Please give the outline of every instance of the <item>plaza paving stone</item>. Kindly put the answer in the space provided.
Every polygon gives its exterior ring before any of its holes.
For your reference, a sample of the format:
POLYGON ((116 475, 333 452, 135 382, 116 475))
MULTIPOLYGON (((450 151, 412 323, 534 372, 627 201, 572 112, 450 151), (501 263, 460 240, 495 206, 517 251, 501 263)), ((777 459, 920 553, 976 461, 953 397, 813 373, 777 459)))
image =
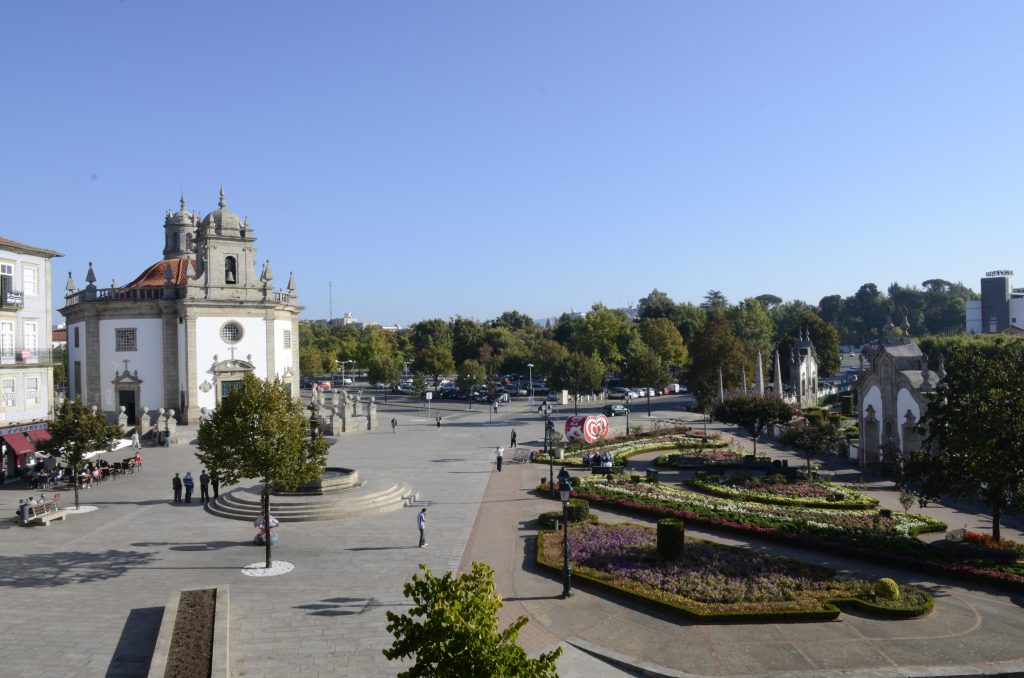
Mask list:
MULTIPOLYGON (((295 563, 293 573, 269 578, 244 577, 240 568, 262 559, 262 548, 251 545, 252 525, 211 516, 198 504, 171 504, 172 473, 200 470, 191 445, 144 449, 143 471, 81 491, 82 501, 100 509, 42 527, 24 528, 0 521, 0 612, 9 624, 0 638, 4 676, 145 676, 167 595, 176 590, 226 585, 231 589, 231 663, 233 676, 394 676, 402 667, 380 654, 393 640, 386 630, 385 611, 407 608, 401 589, 422 561, 438 573, 481 560, 494 567, 498 590, 505 598, 503 621, 529 616, 519 639, 532 655, 563 643, 560 674, 567 677, 640 675, 639 670, 608 664, 622 658, 652 675, 825 675, 843 669, 845 675, 926 675, 935 666, 958 667, 963 676, 980 667, 989 673, 1020 671, 1024 665, 1022 597, 966 588, 961 582, 941 581, 899 570, 896 578, 927 586, 937 594, 936 612, 924 620, 891 623, 845 612, 839 621, 822 624, 701 626, 649 607, 584 587, 570 600, 560 600, 561 584, 556 575, 538 571, 531 560, 536 515, 559 505, 531 492, 548 467, 507 463, 501 475, 493 471, 493 446, 506 445, 513 425, 524 443, 536 445, 543 425, 523 404, 502 409, 495 419, 485 410, 449 405, 428 412, 392 404, 381 408, 381 421, 399 418, 397 435, 388 430, 345 435, 331 449, 330 464, 358 468, 361 477, 408 482, 421 499, 417 506, 339 521, 282 524, 273 559, 295 563), (415 515, 420 505, 428 507, 428 548, 418 549, 415 515), (445 417, 441 430, 433 425, 437 410, 445 417), (33 622, 31 630, 17 625, 21 618, 33 622)), ((883 563, 863 563, 802 551, 799 556, 861 577, 893 572, 883 563)), ((0 486, 0 509, 12 517, 19 497, 38 494, 15 482, 0 486)), ((928 514, 960 516, 985 524, 963 508, 929 507, 928 514)), ((751 548, 794 554, 766 541, 751 548)), ((710 537, 743 544, 742 538, 706 534, 710 537)), ((604 512, 602 520, 633 519, 604 512)), ((656 407, 668 407, 677 400, 664 398, 656 407)), ((71 492, 63 492, 62 505, 71 503, 71 492)), ((655 416, 687 416, 664 410, 655 416)))

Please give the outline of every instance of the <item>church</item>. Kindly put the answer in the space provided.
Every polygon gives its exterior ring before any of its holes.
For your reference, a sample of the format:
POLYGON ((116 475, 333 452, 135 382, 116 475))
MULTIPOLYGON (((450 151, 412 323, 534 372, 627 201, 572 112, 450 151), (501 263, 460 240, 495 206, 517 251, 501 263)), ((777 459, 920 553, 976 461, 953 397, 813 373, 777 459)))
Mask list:
POLYGON ((859 461, 861 466, 880 463, 898 465, 904 454, 920 450, 922 437, 918 429, 919 420, 927 408, 929 395, 934 392, 945 373, 941 362, 937 371, 930 371, 926 357, 910 334, 909 322, 905 318, 899 334, 891 321, 885 326, 879 348, 864 350, 861 370, 856 387, 860 442, 859 461), (868 366, 862 364, 866 355, 868 366))
POLYGON ((177 423, 198 423, 202 409, 212 410, 239 383, 246 372, 265 379, 280 378, 297 397, 299 390, 299 307, 292 275, 283 291, 273 289, 270 262, 264 261, 257 276, 256 238, 250 223, 229 210, 222 187, 218 208, 205 215, 187 209, 184 194, 177 212, 168 210, 163 223, 163 256, 127 284, 98 288, 91 262, 82 289, 77 288, 69 272, 65 305, 60 311, 67 323, 69 395, 96 406, 114 419, 123 409, 130 426, 136 424, 145 407, 153 417, 160 409, 174 410, 177 423))

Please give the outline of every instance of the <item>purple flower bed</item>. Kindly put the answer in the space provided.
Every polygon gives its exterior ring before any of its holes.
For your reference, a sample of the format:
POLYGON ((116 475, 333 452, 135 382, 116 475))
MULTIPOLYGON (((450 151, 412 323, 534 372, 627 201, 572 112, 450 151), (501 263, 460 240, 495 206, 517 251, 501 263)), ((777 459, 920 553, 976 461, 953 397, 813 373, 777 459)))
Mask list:
POLYGON ((674 561, 664 561, 656 555, 656 532, 647 527, 632 525, 601 526, 585 525, 575 529, 570 541, 570 558, 578 566, 584 566, 698 602, 725 604, 792 602, 811 593, 835 594, 841 585, 831 571, 795 561, 761 555, 745 550, 699 541, 688 541, 683 556, 674 561))
MULTIPOLYGON (((683 555, 674 560, 666 560, 657 555, 656 533, 652 528, 630 524, 608 525, 579 524, 572 527, 570 533, 570 558, 577 575, 674 607, 707 620, 784 621, 834 618, 839 612, 833 603, 844 602, 902 617, 919 615, 931 609, 931 597, 915 587, 901 586, 902 598, 898 601, 881 601, 874 598, 869 581, 836 579, 832 570, 789 559, 756 553, 741 548, 688 539, 683 555)), ((551 532, 541 534, 540 560, 549 564, 560 561, 561 533, 551 532)))
POLYGON ((834 494, 837 490, 819 483, 803 480, 799 480, 786 483, 773 483, 764 479, 758 479, 741 486, 745 490, 775 496, 789 498, 823 498, 830 494, 834 494))

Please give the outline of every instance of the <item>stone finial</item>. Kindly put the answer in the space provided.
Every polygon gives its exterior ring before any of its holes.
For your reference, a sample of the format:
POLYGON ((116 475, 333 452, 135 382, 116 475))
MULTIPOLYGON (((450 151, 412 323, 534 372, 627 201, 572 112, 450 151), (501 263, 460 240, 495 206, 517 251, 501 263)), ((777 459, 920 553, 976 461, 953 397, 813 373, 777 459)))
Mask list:
POLYGON ((88 271, 86 277, 86 281, 91 285, 96 282, 96 278, 95 274, 93 270, 93 263, 90 261, 88 264, 88 271))
POLYGON ((248 216, 246 215, 243 220, 243 225, 247 230, 250 226, 250 221, 248 216))
POLYGON ((222 184, 219 193, 219 200, 218 204, 220 208, 226 208, 226 201, 224 189, 222 184))
POLYGON ((909 335, 910 325, 907 314, 905 312, 903 321, 901 325, 902 331, 903 329, 904 334, 909 335))
POLYGON ((944 366, 944 358, 942 354, 939 354, 939 360, 938 365, 936 373, 940 379, 945 379, 946 373, 944 366))
POLYGON ((185 212, 186 210, 186 199, 184 194, 182 191, 180 198, 180 211, 185 212))
POLYGON ((116 278, 112 278, 111 283, 111 288, 117 288, 116 278))
POLYGON ((295 284, 294 273, 290 272, 287 288, 290 293, 294 293, 295 289, 295 284))
POLYGON ((69 270, 67 282, 65 287, 68 292, 72 292, 77 288, 73 280, 72 274, 69 270))

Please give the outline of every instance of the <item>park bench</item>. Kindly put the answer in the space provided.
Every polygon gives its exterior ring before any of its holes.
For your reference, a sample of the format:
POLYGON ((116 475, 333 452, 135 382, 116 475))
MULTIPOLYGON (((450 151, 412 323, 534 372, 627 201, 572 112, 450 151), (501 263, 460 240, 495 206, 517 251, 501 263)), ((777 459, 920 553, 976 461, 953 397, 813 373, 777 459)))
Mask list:
POLYGON ((625 467, 622 465, 614 465, 610 467, 604 466, 591 466, 591 475, 614 475, 623 473, 625 467))
POLYGON ((53 499, 28 506, 23 524, 27 525, 33 522, 38 522, 44 526, 48 526, 48 524, 54 520, 65 520, 68 513, 68 511, 59 508, 59 503, 60 495, 58 492, 53 499))

